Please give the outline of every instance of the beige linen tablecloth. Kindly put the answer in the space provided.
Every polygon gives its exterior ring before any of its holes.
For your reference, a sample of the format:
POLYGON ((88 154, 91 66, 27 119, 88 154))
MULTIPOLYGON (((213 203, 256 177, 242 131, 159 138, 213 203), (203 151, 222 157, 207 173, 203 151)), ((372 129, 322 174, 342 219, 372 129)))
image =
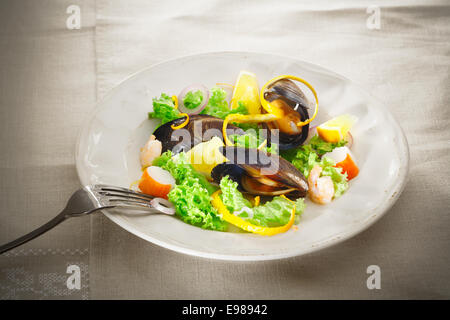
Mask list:
MULTIPOLYGON (((61 210, 72 193, 80 186, 74 164, 75 143, 80 128, 87 119, 87 112, 95 106, 96 97, 95 50, 94 45, 95 5, 88 1, 76 1, 83 9, 83 29, 70 31, 66 27, 66 9, 72 1, 4 1, 0 2, 0 218, 0 243, 5 243, 30 231, 50 220, 61 210)), ((88 279, 90 223, 89 219, 73 219, 39 238, 0 257, 0 298, 6 299, 23 298, 89 298, 88 279), (69 265, 78 265, 81 271, 81 290, 69 290, 66 285, 66 270, 69 265)))
POLYGON ((257 51, 287 55, 321 65, 354 80, 385 103, 403 127, 411 147, 411 164, 409 180, 403 193, 391 210, 371 228, 344 243, 306 256, 276 261, 250 263, 214 261, 184 255, 166 250, 134 236, 100 215, 87 219, 68 222, 46 235, 0 259, 0 298, 47 297, 218 299, 248 299, 450 298, 449 248, 450 206, 450 105, 450 4, 446 1, 343 1, 339 4, 323 1, 304 2, 300 1, 116 1, 98 0, 94 2, 73 1, 43 2, 44 9, 31 1, 8 2, 2 18, 0 63, 2 152, 0 158, 1 182, 1 227, 0 241, 4 242, 29 230, 48 219, 62 207, 66 198, 78 186, 73 158, 75 138, 96 98, 100 99, 108 90, 130 74, 150 65, 171 58, 200 52, 230 50, 257 51), (83 264, 83 288, 77 292, 55 289, 65 277, 66 264, 83 264), (71 4, 80 4, 83 21, 81 30, 65 30, 65 8, 71 4), (366 268, 377 264, 381 270, 381 290, 368 290, 366 268), (371 28, 371 17, 379 9, 380 28, 371 28), (53 288, 44 287, 47 272, 53 274, 53 288), (53 260, 39 251, 56 250, 53 260), (18 3, 24 3, 33 14, 26 13, 18 3), (76 254, 76 259, 69 260, 70 253, 76 254))

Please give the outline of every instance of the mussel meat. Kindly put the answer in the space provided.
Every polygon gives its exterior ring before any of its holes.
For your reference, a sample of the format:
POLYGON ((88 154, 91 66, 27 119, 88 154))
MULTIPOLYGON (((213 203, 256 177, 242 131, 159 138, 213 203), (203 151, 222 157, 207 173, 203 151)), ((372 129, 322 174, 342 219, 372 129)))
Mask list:
MULTIPOLYGON (((305 95, 299 87, 292 81, 288 79, 281 79, 268 86, 264 93, 264 98, 269 102, 271 106, 279 111, 282 115, 279 120, 266 123, 267 130, 278 129, 278 141, 280 150, 287 150, 301 145, 306 139, 308 135, 309 124, 300 127, 296 126, 298 122, 309 119, 308 108, 310 103, 305 95)), ((273 137, 273 133, 268 134, 268 142, 277 141, 273 137)))
MULTIPOLYGON (((184 127, 180 129, 173 129, 172 126, 177 126, 183 123, 186 119, 186 117, 179 118, 169 122, 157 128, 153 134, 156 138, 158 140, 162 142, 162 152, 170 150, 175 154, 183 151, 186 152, 196 145, 204 141, 208 141, 215 136, 223 139, 222 132, 223 120, 219 118, 207 115, 191 115, 189 118, 189 123, 184 127)), ((244 134, 243 130, 233 125, 228 125, 227 130, 233 131, 233 134, 244 134)))
POLYGON ((305 197, 308 190, 308 185, 306 180, 302 173, 294 167, 291 163, 275 154, 267 153, 261 150, 231 146, 227 147, 222 147, 221 151, 228 160, 227 162, 215 166, 210 175, 217 184, 222 178, 228 175, 233 181, 237 182, 241 191, 256 195, 261 195, 272 196, 285 194, 291 198, 305 197))

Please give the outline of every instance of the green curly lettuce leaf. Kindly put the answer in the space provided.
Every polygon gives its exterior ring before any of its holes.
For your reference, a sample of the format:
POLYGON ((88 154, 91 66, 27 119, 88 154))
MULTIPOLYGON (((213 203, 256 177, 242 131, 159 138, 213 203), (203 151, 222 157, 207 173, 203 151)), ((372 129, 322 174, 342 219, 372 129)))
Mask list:
POLYGON ((335 148, 344 146, 348 143, 347 142, 346 140, 342 140, 336 143, 327 142, 321 138, 317 135, 316 135, 310 139, 309 144, 314 151, 320 156, 324 155, 326 153, 333 151, 335 148))
MULTIPOLYGON (((257 131, 251 129, 246 131, 246 133, 242 135, 238 135, 234 134, 228 136, 231 142, 232 141, 236 146, 240 147, 249 148, 257 148, 265 141, 259 138, 258 139, 257 131)), ((275 154, 278 154, 278 145, 274 143, 269 147, 263 147, 262 150, 275 154)))
POLYGON ((277 196, 263 205, 259 206, 253 208, 254 213, 253 218, 249 220, 255 224, 262 225, 260 226, 274 227, 287 224, 289 221, 294 204, 295 202, 296 210, 296 218, 295 223, 298 224, 300 216, 303 212, 305 208, 304 198, 299 198, 294 202, 290 201, 283 197, 277 196))
POLYGON ((181 220, 192 225, 211 230, 226 231, 228 224, 219 217, 217 212, 210 202, 210 196, 217 189, 208 182, 205 177, 199 173, 195 171, 193 167, 187 162, 185 153, 180 153, 173 157, 171 152, 167 151, 158 158, 153 161, 153 165, 158 166, 170 172, 176 182, 176 186, 168 193, 168 199, 174 204, 177 214, 181 220))
POLYGON ((245 207, 251 208, 252 206, 251 204, 243 195, 237 188, 238 184, 229 178, 229 176, 225 176, 220 180, 221 197, 222 201, 229 211, 232 212, 239 210, 245 207))
POLYGON ((149 112, 148 115, 149 118, 154 118, 161 119, 161 125, 181 117, 180 112, 176 109, 171 97, 164 93, 163 92, 159 98, 153 98, 153 112, 149 112))
MULTIPOLYGON (((217 87, 210 88, 210 98, 207 105, 200 114, 205 114, 224 119, 230 114, 248 114, 248 111, 245 105, 240 100, 238 103, 238 107, 234 109, 230 109, 226 99, 227 95, 226 91, 217 87)), ((153 98, 153 112, 148 113, 148 118, 156 118, 161 120, 161 125, 173 120, 181 117, 180 112, 176 109, 171 97, 163 92, 160 97, 153 98)), ((204 97, 201 91, 199 90, 195 92, 189 91, 183 99, 183 104, 189 109, 193 109, 199 106, 204 97)), ((246 130, 250 128, 256 129, 258 128, 256 124, 246 123, 236 125, 246 130)))
POLYGON ((335 163, 333 160, 325 156, 321 158, 319 165, 322 167, 322 176, 330 176, 333 182, 335 191, 334 196, 336 198, 341 196, 348 188, 347 173, 343 173, 343 168, 334 167, 335 163))
POLYGON ((287 150, 280 152, 280 155, 287 160, 293 162, 291 161, 297 157, 298 150, 306 154, 313 152, 320 156, 324 155, 326 153, 333 151, 335 148, 344 146, 348 141, 342 140, 336 143, 331 143, 325 141, 317 135, 313 136, 308 143, 300 147, 287 150))
POLYGON ((254 224, 267 227, 273 227, 285 225, 289 222, 290 216, 295 203, 296 208, 296 223, 298 223, 299 217, 303 213, 305 206, 303 198, 299 198, 294 202, 283 197, 277 196, 271 200, 262 205, 252 207, 251 203, 247 200, 237 188, 238 184, 232 180, 227 175, 221 179, 220 185, 221 193, 221 198, 224 204, 230 212, 240 212, 242 208, 246 207, 249 209, 238 214, 238 216, 254 224))
POLYGON ((217 87, 213 87, 210 91, 210 98, 207 105, 204 110, 202 110, 201 114, 205 114, 217 117, 223 119, 230 114, 237 114, 235 113, 244 114, 248 114, 248 110, 242 102, 238 102, 238 108, 234 109, 230 109, 228 103, 226 99, 227 95, 226 91, 222 89, 217 87))
POLYGON ((190 91, 184 96, 183 101, 184 106, 189 109, 194 109, 200 105, 203 100, 203 94, 201 90, 196 90, 198 91, 190 91))

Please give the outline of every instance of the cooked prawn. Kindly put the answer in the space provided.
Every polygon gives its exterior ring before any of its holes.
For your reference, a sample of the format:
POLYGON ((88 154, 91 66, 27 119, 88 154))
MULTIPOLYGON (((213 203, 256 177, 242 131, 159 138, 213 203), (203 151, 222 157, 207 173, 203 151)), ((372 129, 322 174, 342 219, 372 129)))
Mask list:
POLYGON ((327 176, 320 177, 321 171, 322 173, 322 169, 319 165, 315 165, 310 172, 308 179, 309 193, 311 200, 317 203, 321 204, 325 204, 330 203, 332 199, 334 194, 334 186, 331 177, 327 176))
POLYGON ((155 136, 153 134, 149 139, 148 141, 142 149, 141 147, 140 157, 140 161, 143 168, 147 167, 152 165, 153 160, 161 155, 162 149, 162 145, 161 141, 157 140, 155 136))

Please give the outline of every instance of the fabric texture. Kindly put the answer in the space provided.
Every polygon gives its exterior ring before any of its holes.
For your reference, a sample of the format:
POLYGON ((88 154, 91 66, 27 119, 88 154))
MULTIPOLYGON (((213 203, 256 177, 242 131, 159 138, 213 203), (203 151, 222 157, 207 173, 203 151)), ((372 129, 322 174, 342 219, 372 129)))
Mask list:
MULTIPOLYGON (((66 8, 73 3, 66 1, 22 1, 0 1, 0 212, 0 244, 6 243, 35 229, 54 217, 63 209, 72 193, 80 187, 79 181, 74 163, 76 141, 79 130, 88 117, 89 112, 95 107, 96 97, 95 55, 94 44, 95 4, 88 1, 77 1, 82 11, 82 29, 69 31, 66 26, 66 8)), ((0 257, 0 299, 85 299, 89 297, 87 268, 89 261, 90 231, 90 220, 80 218, 67 221, 40 237, 0 257), (78 265, 83 272, 80 290, 69 290, 66 285, 67 267, 73 264, 78 265)))
POLYGON ((101 215, 66 222, 51 232, 0 258, 0 298, 10 298, 182 299, 450 299, 450 235, 450 167, 450 4, 445 0, 417 1, 294 1, 251 0, 149 1, 96 0, 75 2, 81 6, 82 22, 81 30, 66 30, 66 9, 74 1, 2 1, 0 37, 0 129, 1 133, 0 174, 0 242, 6 242, 29 231, 50 219, 63 207, 71 193, 79 187, 74 161, 75 139, 94 106, 110 89, 131 74, 155 63, 185 55, 214 51, 254 51, 287 55, 323 66, 353 80, 388 106, 403 128, 409 142, 411 158, 409 178, 402 195, 386 215, 366 231, 338 245, 305 256, 269 262, 225 262, 192 257, 167 250, 136 237, 101 215), (61 286, 67 265, 77 263, 81 266, 84 287, 74 293, 61 286), (381 290, 369 290, 366 284, 370 264, 381 268, 381 290), (380 10, 380 28, 370 28, 374 10, 380 10), (55 253, 46 259, 48 250, 55 253))
POLYGON ((302 257, 278 261, 247 263, 221 262, 186 256, 160 248, 126 232, 103 217, 94 217, 91 257, 91 297, 104 298, 202 298, 206 299, 259 298, 307 299, 324 298, 448 298, 450 294, 449 255, 449 170, 450 123, 449 92, 450 6, 444 1, 398 1, 380 2, 342 1, 338 4, 322 1, 307 2, 291 1, 242 1, 112 1, 98 0, 97 6, 96 54, 97 58, 97 87, 99 98, 128 75, 163 60, 200 52, 229 50, 258 51, 287 55, 318 64, 352 79, 388 105, 405 130, 411 149, 411 167, 409 179, 403 194, 388 214, 368 230, 350 240, 325 250, 302 257), (368 290, 366 284, 368 265, 379 265, 382 271, 382 290, 368 290), (380 7, 380 30, 367 29, 367 20, 371 14, 366 11, 370 4, 380 7))

